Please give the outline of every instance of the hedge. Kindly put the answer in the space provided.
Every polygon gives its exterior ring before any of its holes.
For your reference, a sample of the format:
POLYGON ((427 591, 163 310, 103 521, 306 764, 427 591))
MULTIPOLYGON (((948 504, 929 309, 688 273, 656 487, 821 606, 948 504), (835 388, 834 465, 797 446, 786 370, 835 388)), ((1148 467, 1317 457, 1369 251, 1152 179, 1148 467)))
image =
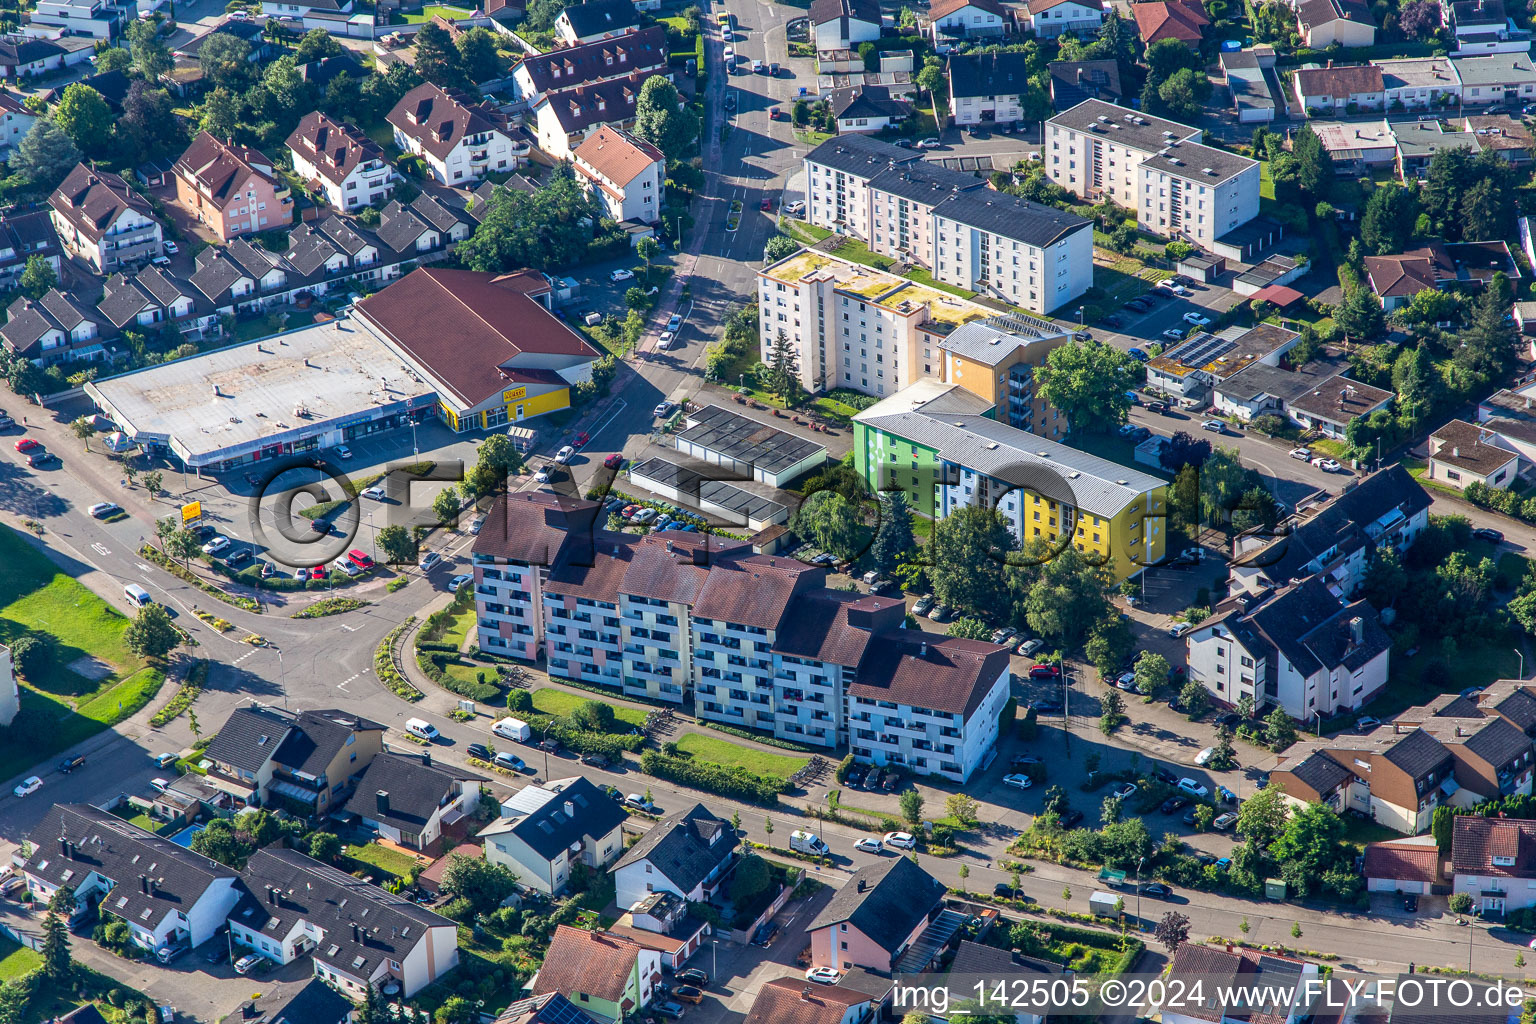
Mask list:
POLYGON ((501 688, 490 683, 463 680, 447 672, 444 667, 445 661, 444 657, 419 648, 417 652, 418 665, 427 676, 443 688, 468 699, 483 703, 491 701, 502 693, 501 688))
POLYGON ((776 805, 784 785, 784 781, 758 777, 739 765, 727 767, 663 754, 653 751, 648 751, 641 756, 641 772, 729 798, 744 800, 768 806, 776 805))
POLYGON ((173 575, 215 598, 237 607, 260 614, 264 608, 254 599, 228 593, 210 583, 158 549, 146 543, 139 548, 140 556, 158 565, 173 575))
POLYGON ((815 754, 826 752, 827 748, 817 748, 787 740, 768 734, 715 722, 699 719, 697 724, 743 739, 800 753, 815 754))
POLYGON ((375 651, 374 666, 376 676, 399 697, 412 702, 421 700, 425 695, 396 669, 391 653, 394 644, 405 631, 416 621, 415 616, 410 616, 392 630, 380 643, 375 651))
POLYGON ((206 659, 200 659, 192 665, 177 692, 150 720, 150 725, 159 729, 184 713, 199 695, 206 681, 211 663, 206 659))
POLYGON ((418 640, 415 644, 417 651, 436 652, 454 655, 459 654, 459 647, 455 644, 439 641, 418 640))

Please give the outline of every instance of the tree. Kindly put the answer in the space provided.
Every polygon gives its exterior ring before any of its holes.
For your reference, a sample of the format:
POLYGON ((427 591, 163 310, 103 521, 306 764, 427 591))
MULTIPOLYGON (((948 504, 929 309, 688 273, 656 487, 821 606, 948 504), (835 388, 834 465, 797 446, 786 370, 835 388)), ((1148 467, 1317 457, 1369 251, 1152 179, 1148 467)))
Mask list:
POLYGON ((661 250, 656 238, 648 236, 639 240, 635 247, 636 254, 644 261, 648 277, 652 262, 661 250))
POLYGON ((167 539, 167 554, 173 557, 181 557, 185 565, 189 564, 190 558, 199 552, 200 542, 196 535, 185 529, 178 529, 167 539))
POLYGON ((479 858, 471 858, 456 854, 451 857, 441 881, 441 890, 452 896, 466 899, 477 914, 489 913, 497 908, 515 891, 517 876, 505 866, 479 858))
POLYGON ((1296 740, 1296 726, 1290 715, 1282 708, 1277 706, 1265 717, 1265 737, 1272 750, 1281 751, 1296 740))
POLYGON ((126 73, 132 68, 132 57, 129 51, 121 47, 107 47, 94 55, 94 60, 97 74, 102 74, 113 71, 117 71, 126 73))
POLYGON ((1182 68, 1174 73, 1157 88, 1157 96, 1163 109, 1168 116, 1174 116, 1188 119, 1198 116, 1205 101, 1209 97, 1212 87, 1209 79, 1203 71, 1182 68))
POLYGON ((962 617, 951 622, 946 631, 947 636, 978 640, 988 640, 994 631, 986 622, 981 619, 973 617, 962 617))
POLYGON ((1449 853, 1452 848, 1455 821, 1456 817, 1454 809, 1447 805, 1442 804, 1437 806, 1432 814, 1431 833, 1435 839, 1437 846, 1442 853, 1449 853))
POLYGON ((895 571, 897 565, 917 550, 912 528, 911 514, 905 491, 886 491, 879 495, 879 525, 872 543, 870 553, 877 569, 884 575, 888 576, 895 571))
POLYGON ((1303 194, 1311 200, 1318 201, 1326 199, 1331 190, 1334 179, 1334 171, 1332 158, 1313 129, 1309 125, 1305 125, 1292 136, 1292 154, 1297 164, 1297 182, 1303 194))
POLYGON ((1487 178, 1472 185, 1465 194, 1461 206, 1461 227, 1463 237, 1469 239, 1485 239, 1498 237, 1502 232, 1500 223, 1503 213, 1503 198, 1496 184, 1487 178))
POLYGON ((1473 906, 1473 899, 1469 893, 1461 892, 1449 894, 1448 901, 1448 909, 1459 916, 1469 914, 1473 906))
POLYGON ((1350 340, 1368 341, 1378 337, 1383 333, 1385 322, 1380 302, 1369 288, 1359 285, 1346 292, 1344 301, 1338 308, 1334 319, 1350 340))
POLYGON ((129 23, 127 33, 134 67, 146 81, 155 81, 173 66, 169 50, 159 36, 158 22, 151 20, 134 20, 129 23))
POLYGON ((1099 721, 1099 730, 1106 736, 1111 735, 1116 728, 1126 720, 1124 712, 1124 702, 1119 691, 1111 688, 1100 698, 1101 714, 1099 721))
POLYGON ((730 889, 730 897, 735 905, 743 905, 765 890, 771 882, 770 870, 766 861, 755 854, 746 854, 736 867, 730 889))
POLYGON ((657 147, 671 162, 683 159, 691 155, 699 128, 698 120, 691 112, 680 108, 680 98, 676 87, 664 76, 658 75, 645 79, 636 102, 634 134, 657 147))
POLYGON ((277 122, 294 123, 308 109, 312 109, 313 88, 300 73, 297 61, 289 54, 270 61, 263 72, 259 89, 251 92, 264 95, 265 101, 250 104, 254 108, 260 110, 261 116, 277 122))
POLYGON ((1160 685, 1167 681, 1170 668, 1167 658, 1154 652, 1144 651, 1137 660, 1134 668, 1137 691, 1145 695, 1150 695, 1160 685))
POLYGON ((943 61, 934 56, 926 56, 913 81, 917 87, 928 94, 936 121, 938 120, 938 109, 946 94, 946 84, 943 61))
MULTIPOLYGON (((1519 347, 1519 333, 1510 315, 1512 289, 1509 280, 1502 272, 1497 272, 1473 303, 1468 328, 1463 337, 1463 345, 1456 353, 1456 363, 1490 378, 1502 374, 1512 362, 1519 347)), ((1481 237, 1497 237, 1497 233, 1481 237)))
POLYGON ((524 467, 524 460, 509 437, 498 432, 487 437, 477 450, 477 460, 466 481, 466 489, 476 496, 483 496, 499 493, 504 488, 506 479, 511 475, 521 472, 524 467))
POLYGON ((771 264, 788 257, 799 251, 801 247, 800 243, 787 235, 777 234, 769 238, 765 246, 763 258, 765 264, 771 264))
POLYGON ((1191 721, 1198 719, 1209 707, 1210 696, 1204 685, 1198 681, 1191 679, 1186 682, 1180 692, 1180 703, 1184 711, 1191 721))
POLYGON ((1284 798, 1283 791, 1278 785, 1270 785, 1242 803, 1238 813, 1237 830, 1247 841, 1259 849, 1267 849, 1284 833, 1289 816, 1289 808, 1284 798))
POLYGON ((979 820, 978 814, 979 806, 975 799, 964 793, 955 793, 948 797, 945 804, 947 814, 965 827, 974 826, 979 820))
POLYGON ((1037 577, 1026 592, 1023 603, 1029 626, 1039 633, 1056 641, 1066 648, 1073 648, 1079 643, 1087 630, 1111 615, 1108 578, 1103 567, 1095 564, 1074 547, 1067 547, 1038 568, 1037 577))
POLYGON ((1113 614, 1102 618, 1094 625, 1084 646, 1084 655, 1096 668, 1105 682, 1110 682, 1118 672, 1119 667, 1131 657, 1135 646, 1135 637, 1128 623, 1113 614))
POLYGON ((181 637, 163 606, 157 603, 152 603, 142 607, 123 633, 123 644, 136 655, 146 658, 163 658, 180 643, 181 637))
POLYGON ((1295 862, 1310 875, 1317 876, 1337 858, 1336 846, 1344 831, 1343 819, 1332 808, 1320 803, 1313 803, 1291 815, 1283 831, 1270 846, 1270 853, 1280 862, 1295 862))
POLYGON ((144 473, 142 480, 142 484, 152 498, 158 495, 163 489, 163 472, 156 470, 144 473))
POLYGON ((463 33, 456 42, 460 59, 459 64, 465 78, 472 84, 488 81, 499 76, 503 69, 502 59, 499 55, 495 36, 486 28, 474 27, 463 33))
POLYGON ((929 571, 935 595, 939 602, 962 611, 992 613, 1006 605, 1009 593, 1003 559, 1015 544, 1012 528, 997 510, 975 506, 966 506, 936 522, 928 549, 931 564, 929 571))
POLYGON ((614 726, 615 716, 613 707, 604 701, 594 700, 583 700, 571 714, 573 721, 582 729, 590 732, 601 733, 611 732, 614 726))
POLYGON ((1371 194, 1361 221, 1361 242, 1371 254, 1382 255, 1403 252, 1410 243, 1418 213, 1418 205, 1413 192, 1390 181, 1371 194))
POLYGON ((461 505, 460 498, 457 488, 450 483, 437 493, 434 497, 432 506, 439 523, 446 526, 454 524, 457 520, 461 505))
POLYGON ((902 792, 899 801, 900 809, 904 820, 913 827, 921 825, 924 799, 916 789, 907 789, 902 792))
POLYGON ((1189 939, 1190 921, 1188 917, 1176 911, 1167 911, 1159 922, 1154 931, 1154 936, 1171 955, 1175 951, 1189 939))
POLYGON ((28 257, 19 281, 19 287, 25 296, 34 300, 39 299, 58 284, 58 277, 51 263, 46 257, 34 253, 28 257))
MULTIPOLYGON (((257 68, 250 60, 250 45, 246 40, 228 33, 215 32, 208 35, 199 49, 198 60, 205 79, 213 88, 223 88, 233 93, 240 93, 249 88, 256 76, 257 68)), ((321 30, 316 30, 325 39, 331 38, 321 30)))
POLYGON ((81 159, 81 152, 64 130, 51 119, 40 119, 26 134, 16 148, 10 164, 12 171, 24 177, 36 187, 46 189, 54 188, 81 159))
POLYGON ((397 524, 391 524, 378 531, 376 543, 379 551, 383 553, 385 561, 391 564, 409 563, 417 558, 418 544, 405 527, 397 524))
POLYGON ((798 364, 795 348, 784 330, 780 329, 772 342, 769 358, 758 375, 760 383, 768 390, 777 395, 788 404, 793 396, 797 395, 800 389, 798 364))
POLYGON ((433 21, 425 22, 415 38, 415 53, 414 70, 424 81, 448 88, 458 88, 467 84, 459 50, 454 45, 447 31, 433 21))
POLYGON ((1084 342, 1074 342, 1054 348, 1036 371, 1040 398, 1066 415, 1073 431, 1082 429, 1104 431, 1125 424, 1131 403, 1129 395, 1146 376, 1141 364, 1125 352, 1094 340, 1084 342))
POLYGON ((44 976, 55 985, 64 986, 73 973, 73 966, 68 929, 66 918, 73 909, 75 891, 69 886, 63 886, 54 894, 43 922, 43 941, 40 951, 42 963, 41 970, 44 976))
POLYGON ((344 47, 324 29, 312 29, 303 36, 295 50, 294 55, 297 62, 302 65, 341 55, 344 51, 344 47))
POLYGON ((824 551, 830 552, 842 559, 850 559, 856 556, 860 533, 861 519, 858 507, 850 503, 836 491, 817 491, 805 498, 791 519, 790 527, 798 536, 812 541, 824 551))
POLYGON ((71 433, 82 441, 84 450, 89 453, 89 439, 94 433, 94 428, 89 418, 85 416, 81 416, 70 422, 71 433))
POLYGON ((240 110, 240 102, 235 93, 219 86, 208 93, 203 102, 199 128, 219 138, 232 136, 239 122, 240 110))
POLYGON ((332 863, 340 853, 341 845, 339 838, 335 834, 328 832, 313 832, 309 838, 309 856, 324 863, 332 863))
POLYGON ((1399 8, 1398 27, 1406 37, 1423 40, 1433 35, 1441 26, 1440 4, 1436 0, 1410 0, 1399 8))
POLYGON ((958 873, 961 883, 962 893, 967 891, 966 882, 970 874, 969 866, 962 863, 959 868, 958 873))

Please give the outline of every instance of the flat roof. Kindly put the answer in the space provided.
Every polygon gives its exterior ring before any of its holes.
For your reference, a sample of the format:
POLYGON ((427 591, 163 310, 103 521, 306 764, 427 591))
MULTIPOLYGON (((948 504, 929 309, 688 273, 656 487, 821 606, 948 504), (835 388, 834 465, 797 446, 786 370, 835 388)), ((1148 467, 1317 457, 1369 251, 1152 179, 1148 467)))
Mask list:
POLYGON ((787 506, 743 489, 730 482, 708 478, 696 470, 669 461, 658 456, 630 469, 631 475, 667 485, 690 497, 696 496, 700 503, 708 503, 742 515, 752 521, 784 522, 787 518, 787 506))
POLYGON ((924 305, 928 308, 928 321, 953 327, 978 319, 997 316, 995 310, 894 274, 811 249, 802 250, 758 272, 771 280, 797 284, 809 275, 823 273, 833 278, 837 290, 888 309, 903 312, 901 304, 924 305))
POLYGON ((354 415, 363 420, 382 406, 436 393, 433 386, 402 369, 401 358, 355 319, 343 318, 306 326, 274 336, 92 382, 87 393, 111 409, 116 422, 133 438, 174 443, 191 459, 281 436, 305 436, 321 433, 331 421, 354 415))
POLYGON ((1170 376, 1183 377, 1200 369, 1224 380, 1278 349, 1295 341, 1300 335, 1296 332, 1269 324, 1259 324, 1252 328, 1230 327, 1217 334, 1202 332, 1183 342, 1178 343, 1150 361, 1148 366, 1170 376))
POLYGON ((1384 119, 1376 122, 1360 122, 1312 121, 1311 127, 1327 151, 1334 153, 1344 151, 1377 148, 1393 148, 1395 144, 1394 132, 1384 119))
POLYGON ((1112 143, 1146 152, 1155 152, 1167 146, 1170 140, 1188 140, 1200 135, 1201 129, 1143 113, 1097 99, 1089 99, 1049 119, 1047 123, 1080 132, 1087 132, 1112 143))
POLYGON ((677 438, 738 462, 748 462, 767 473, 776 473, 802 462, 819 451, 825 457, 826 450, 824 446, 720 407, 712 405, 687 413, 688 428, 679 434, 677 438))

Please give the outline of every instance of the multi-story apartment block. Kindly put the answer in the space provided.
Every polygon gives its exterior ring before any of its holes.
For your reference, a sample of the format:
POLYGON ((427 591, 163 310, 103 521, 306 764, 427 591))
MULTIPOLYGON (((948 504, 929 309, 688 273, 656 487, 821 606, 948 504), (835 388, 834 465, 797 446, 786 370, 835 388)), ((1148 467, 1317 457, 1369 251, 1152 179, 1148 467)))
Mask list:
POLYGON ((276 178, 271 160, 258 150, 216 138, 205 130, 199 134, 173 167, 176 183, 177 203, 209 227, 225 242, 237 236, 284 228, 293 222, 293 202, 290 189, 276 178))
POLYGON ((793 348, 802 385, 813 393, 841 386, 880 397, 893 394, 916 380, 939 375, 942 361, 941 341, 962 324, 996 315, 994 310, 894 275, 812 250, 804 250, 759 271, 759 304, 763 360, 768 360, 779 332, 784 333, 793 348))
POLYGON ((665 156, 654 146, 621 129, 603 126, 589 134, 573 154, 573 163, 579 179, 615 221, 653 224, 659 219, 665 178, 665 156))
POLYGON ((651 73, 664 72, 668 61, 668 50, 664 26, 656 24, 634 32, 542 53, 527 54, 512 69, 513 98, 527 101, 531 110, 549 93, 630 76, 634 72, 651 73))
POLYGON ((351 211, 386 201, 393 191, 396 175, 381 147, 354 125, 337 121, 317 110, 304 117, 287 141, 295 172, 324 195, 329 205, 338 210, 351 211))
POLYGON ((1009 315, 963 324, 940 343, 943 361, 940 380, 962 386, 994 405, 998 421, 1058 441, 1069 431, 1066 419, 1037 393, 1033 371, 1043 364, 1049 353, 1069 340, 1072 332, 1054 323, 1020 315, 1009 315))
POLYGON ((534 660, 542 649, 553 675, 609 686, 623 694, 680 703, 692 692, 699 716, 822 747, 848 743, 857 758, 879 764, 902 764, 919 773, 965 781, 995 741, 1009 676, 1005 647, 904 630, 904 605, 896 599, 828 591, 825 570, 782 557, 755 555, 746 544, 679 532, 633 537, 599 530, 596 503, 518 493, 497 501, 475 545, 476 595, 482 649, 534 660))
POLYGON ((55 229, 65 250, 87 262, 96 273, 105 275, 125 265, 146 261, 160 253, 163 240, 163 227, 153 216, 153 209, 149 201, 131 189, 119 175, 81 163, 75 167, 50 197, 49 204, 55 229))
POLYGON ((910 152, 880 141, 854 136, 838 136, 806 155, 808 221, 861 239, 876 252, 925 267, 939 280, 1043 313, 1068 303, 1092 286, 1091 224, 1084 218, 991 190, 981 178, 929 164, 910 152))
POLYGON ((920 383, 859 413, 854 419, 854 466, 873 490, 903 489, 917 511, 937 519, 969 505, 995 508, 1008 520, 1020 542, 1069 540, 1077 550, 1103 560, 1109 574, 1118 581, 1135 575, 1164 557, 1167 497, 1165 481, 1005 424, 992 418, 992 404, 958 385, 929 380, 920 383))
POLYGON ((1201 130, 1092 99, 1051 118, 1046 127, 1044 168, 1051 179, 1078 196, 1095 201, 1110 199, 1137 212, 1140 227, 1166 237, 1182 238, 1207 247, 1257 216, 1259 205, 1259 163, 1200 143, 1201 130))
POLYGON ((518 165, 512 139, 505 132, 505 121, 494 109, 483 103, 475 103, 464 94, 427 83, 408 92, 386 118, 393 127, 396 143, 401 149, 421 157, 434 179, 442 184, 459 186, 479 179, 489 172, 515 170, 518 165))

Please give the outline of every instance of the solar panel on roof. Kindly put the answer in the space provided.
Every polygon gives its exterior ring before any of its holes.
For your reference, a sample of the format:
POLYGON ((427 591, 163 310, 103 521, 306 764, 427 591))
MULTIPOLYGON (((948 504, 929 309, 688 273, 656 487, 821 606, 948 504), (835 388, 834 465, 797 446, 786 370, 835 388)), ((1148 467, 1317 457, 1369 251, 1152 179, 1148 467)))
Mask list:
POLYGON ((1202 334, 1177 347, 1166 355, 1182 365, 1196 367, 1208 364, 1236 347, 1235 342, 1214 335, 1202 334))
POLYGON ((783 505, 740 488, 726 481, 707 478, 697 471, 657 457, 631 469, 631 474, 676 488, 684 498, 706 501, 753 519, 775 516, 786 511, 783 505))
POLYGON ((688 421, 695 424, 678 435, 679 440, 693 444, 739 462, 748 462, 765 472, 774 473, 803 461, 824 446, 795 436, 771 426, 716 406, 708 406, 688 414, 688 421))

